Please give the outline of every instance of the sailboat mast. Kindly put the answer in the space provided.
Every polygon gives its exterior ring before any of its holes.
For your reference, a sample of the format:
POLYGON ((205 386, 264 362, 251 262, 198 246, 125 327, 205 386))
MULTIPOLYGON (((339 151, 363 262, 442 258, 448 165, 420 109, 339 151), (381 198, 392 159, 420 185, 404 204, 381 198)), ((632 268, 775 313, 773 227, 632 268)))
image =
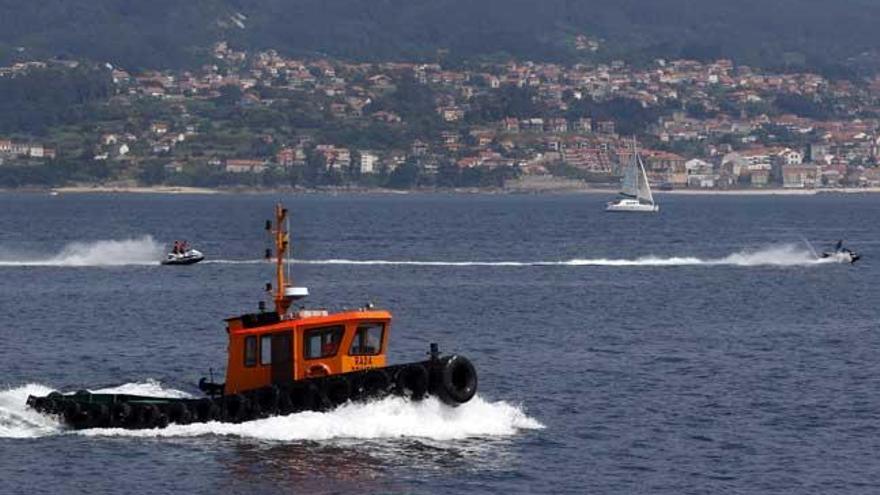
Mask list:
POLYGON ((638 147, 637 140, 634 134, 632 138, 633 142, 633 150, 632 159, 636 180, 636 188, 637 192, 636 196, 638 199, 639 181, 640 167, 640 163, 638 153, 638 147))

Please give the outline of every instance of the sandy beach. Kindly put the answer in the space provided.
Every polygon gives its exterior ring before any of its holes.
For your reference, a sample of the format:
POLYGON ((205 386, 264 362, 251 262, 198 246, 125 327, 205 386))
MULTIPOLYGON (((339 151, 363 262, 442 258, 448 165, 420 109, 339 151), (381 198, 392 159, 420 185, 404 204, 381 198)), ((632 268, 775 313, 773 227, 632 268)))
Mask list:
POLYGON ((224 192, 224 190, 205 188, 174 186, 153 186, 149 187, 127 186, 69 186, 51 189, 52 192, 63 193, 124 193, 147 194, 219 194, 224 192))

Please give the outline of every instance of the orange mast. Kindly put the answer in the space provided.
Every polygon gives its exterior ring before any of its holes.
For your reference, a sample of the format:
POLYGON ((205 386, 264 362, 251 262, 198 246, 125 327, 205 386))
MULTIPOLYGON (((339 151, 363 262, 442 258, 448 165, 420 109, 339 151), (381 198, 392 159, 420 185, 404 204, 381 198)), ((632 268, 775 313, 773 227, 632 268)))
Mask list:
POLYGON ((288 210, 279 202, 275 207, 275 226, 272 232, 275 246, 276 268, 276 283, 273 297, 276 311, 279 315, 284 315, 287 311, 292 301, 286 293, 289 286, 286 280, 285 271, 285 257, 288 251, 289 243, 289 234, 286 228, 286 222, 288 210))
MULTIPOLYGON (((304 298, 308 296, 308 289, 304 287, 293 287, 289 282, 290 275, 285 273, 285 267, 286 257, 289 253, 290 240, 287 225, 288 210, 279 202, 275 208, 275 223, 273 228, 272 221, 266 221, 266 229, 271 235, 275 248, 276 279, 274 288, 271 284, 267 284, 267 291, 271 292, 277 314, 283 319, 293 301, 304 298)), ((271 249, 266 249, 266 259, 270 260, 272 256, 271 249)))

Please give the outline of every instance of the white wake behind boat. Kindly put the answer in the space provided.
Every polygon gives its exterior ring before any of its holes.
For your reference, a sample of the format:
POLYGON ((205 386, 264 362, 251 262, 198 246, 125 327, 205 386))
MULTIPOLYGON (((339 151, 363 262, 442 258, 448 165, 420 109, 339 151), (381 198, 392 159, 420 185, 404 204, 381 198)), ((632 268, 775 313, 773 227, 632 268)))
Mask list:
POLYGON ((634 143, 633 156, 631 162, 624 171, 619 198, 615 201, 606 203, 605 211, 610 212, 659 212, 659 206, 654 201, 643 163, 634 143))
POLYGON ((193 249, 189 249, 182 253, 169 253, 165 259, 161 261, 161 265, 188 265, 197 263, 203 260, 204 256, 200 251, 193 249))

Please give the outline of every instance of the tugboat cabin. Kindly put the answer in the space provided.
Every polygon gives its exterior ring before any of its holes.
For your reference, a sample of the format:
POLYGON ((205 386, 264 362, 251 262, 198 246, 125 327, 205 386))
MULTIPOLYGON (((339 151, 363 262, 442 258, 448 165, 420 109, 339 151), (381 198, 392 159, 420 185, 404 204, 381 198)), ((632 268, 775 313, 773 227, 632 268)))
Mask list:
POLYGON ((276 312, 254 314, 228 319, 229 347, 225 393, 231 394, 272 385, 288 384, 296 380, 325 376, 386 366, 386 347, 392 314, 386 311, 364 308, 359 310, 330 314, 322 310, 303 310, 293 314, 289 319, 281 319, 276 312))

